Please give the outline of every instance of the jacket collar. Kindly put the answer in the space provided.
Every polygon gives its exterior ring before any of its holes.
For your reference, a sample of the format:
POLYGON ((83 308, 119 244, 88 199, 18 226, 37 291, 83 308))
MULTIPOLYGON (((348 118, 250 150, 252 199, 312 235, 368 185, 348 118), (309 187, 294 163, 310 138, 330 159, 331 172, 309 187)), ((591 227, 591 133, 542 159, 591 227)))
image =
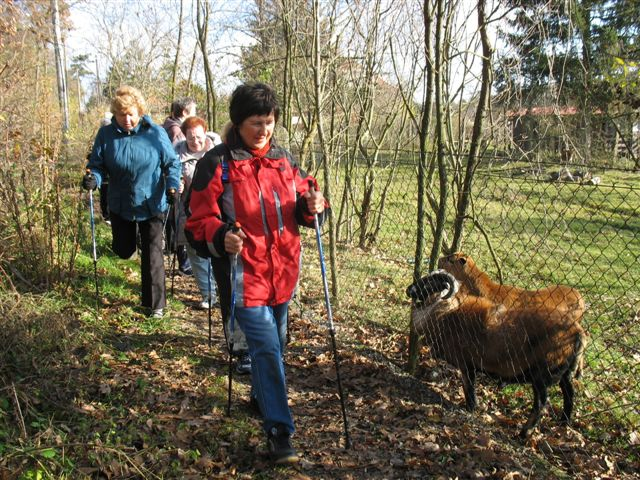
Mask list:
MULTIPOLYGON (((227 135, 226 142, 229 148, 232 160, 245 160, 253 158, 253 155, 246 146, 234 128, 232 128, 227 135)), ((276 143, 273 137, 271 139, 271 144, 270 148, 264 157, 268 159, 279 159, 286 156, 286 151, 276 143)))
POLYGON ((142 115, 137 125, 129 132, 124 129, 118 125, 114 118, 111 124, 116 132, 126 135, 134 135, 138 133, 142 128, 147 129, 152 125, 152 121, 148 115, 142 115))

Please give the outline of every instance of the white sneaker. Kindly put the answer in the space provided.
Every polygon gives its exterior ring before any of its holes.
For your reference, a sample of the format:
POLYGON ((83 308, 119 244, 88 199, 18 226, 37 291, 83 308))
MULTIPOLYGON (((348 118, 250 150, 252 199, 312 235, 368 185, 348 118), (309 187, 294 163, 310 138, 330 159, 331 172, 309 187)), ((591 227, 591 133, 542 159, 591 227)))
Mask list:
MULTIPOLYGON (((203 310, 208 310, 209 308, 209 302, 208 298, 204 298, 197 306, 198 309, 203 310)), ((211 304, 211 308, 216 308, 219 306, 216 300, 213 300, 215 301, 211 304)))
POLYGON ((151 317, 153 318, 160 319, 158 318, 163 318, 163 309, 161 308, 159 309, 153 309, 151 317))

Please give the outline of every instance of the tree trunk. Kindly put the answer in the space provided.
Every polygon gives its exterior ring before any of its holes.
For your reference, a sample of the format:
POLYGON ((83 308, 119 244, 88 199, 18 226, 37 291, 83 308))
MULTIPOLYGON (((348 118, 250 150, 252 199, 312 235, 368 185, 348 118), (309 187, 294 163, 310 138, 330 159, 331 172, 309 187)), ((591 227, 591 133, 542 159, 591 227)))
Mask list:
POLYGON ((100 77, 98 59, 96 55, 95 62, 96 87, 97 90, 96 95, 98 99, 98 103, 101 105, 102 104, 103 96, 103 90, 102 83, 100 77))
POLYGON ((182 38, 183 28, 183 0, 180 0, 180 6, 178 24, 178 35, 175 55, 172 69, 171 90, 171 101, 175 100, 175 86, 180 55, 182 38))
POLYGON ((203 58, 206 86, 207 123, 212 131, 217 131, 216 117, 217 103, 217 98, 213 82, 213 74, 210 66, 207 49, 208 26, 210 17, 210 6, 208 0, 198 0, 197 5, 197 20, 198 40, 203 58))
POLYGON ((582 123, 582 129, 583 155, 584 161, 588 166, 591 162, 592 134, 592 104, 591 95, 593 95, 591 51, 592 47, 591 28, 592 15, 590 2, 587 1, 583 2, 576 2, 576 12, 579 17, 577 23, 580 30, 582 42, 581 52, 583 71, 583 87, 581 107, 582 123))
POLYGON ((436 0, 435 61, 435 101, 436 115, 435 138, 436 142, 439 185, 439 198, 434 236, 430 257, 429 266, 430 271, 434 269, 440 252, 444 231, 446 216, 448 189, 447 172, 445 154, 445 136, 443 120, 446 118, 443 76, 446 56, 445 52, 446 48, 442 41, 442 35, 445 30, 444 0, 436 0))
POLYGON ((285 43, 285 51, 283 79, 282 123, 287 133, 287 148, 290 148, 294 134, 293 130, 291 109, 292 103, 293 47, 293 31, 290 18, 293 13, 293 9, 289 0, 282 0, 282 13, 283 35, 285 43))
MULTIPOLYGON (((428 137, 431 126, 431 115, 434 77, 431 40, 432 16, 430 9, 430 0, 423 0, 423 18, 425 30, 424 34, 425 68, 425 91, 423 99, 423 106, 419 132, 419 146, 420 150, 418 166, 418 192, 416 246, 413 277, 415 282, 422 276, 422 267, 426 242, 425 233, 426 199, 428 144, 428 137)), ((418 334, 411 327, 409 335, 408 371, 414 373, 417 365, 420 343, 418 334)))
POLYGON ((66 77, 66 70, 63 58, 63 49, 61 33, 59 9, 57 0, 51 0, 52 18, 54 33, 54 48, 57 79, 58 98, 63 118, 63 126, 62 130, 65 136, 69 128, 69 118, 68 95, 66 77))
POLYGON ((483 55, 482 62, 482 68, 481 89, 475 115, 465 175, 459 195, 457 204, 453 238, 451 248, 452 252, 460 250, 464 221, 470 200, 473 179, 477 163, 483 128, 484 116, 488 103, 492 82, 492 71, 491 67, 493 50, 487 33, 486 0, 478 0, 477 10, 478 18, 478 26, 481 38, 483 55))
POLYGON ((189 71, 187 79, 187 85, 186 92, 187 90, 187 95, 191 95, 194 67, 198 49, 199 49, 199 41, 194 46, 192 55, 189 67, 189 71))
MULTIPOLYGON (((322 119, 322 98, 323 94, 321 77, 322 73, 320 23, 320 17, 319 4, 318 0, 314 0, 313 4, 314 24, 313 53, 313 60, 312 64, 314 88, 314 101, 316 113, 318 119, 317 124, 318 138, 323 155, 323 170, 324 194, 327 200, 331 201, 330 179, 330 164, 329 153, 325 136, 322 119)), ((333 302, 337 302, 339 298, 339 289, 337 273, 335 239, 335 228, 333 216, 330 211, 328 216, 329 224, 329 242, 331 273, 331 292, 333 302)))

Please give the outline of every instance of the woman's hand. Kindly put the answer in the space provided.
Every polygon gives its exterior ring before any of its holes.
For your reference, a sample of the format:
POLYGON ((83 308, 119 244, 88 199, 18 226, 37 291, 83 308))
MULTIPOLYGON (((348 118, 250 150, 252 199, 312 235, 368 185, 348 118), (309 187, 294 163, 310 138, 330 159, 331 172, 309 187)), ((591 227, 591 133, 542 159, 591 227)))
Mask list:
POLYGON ((325 201, 322 192, 318 191, 310 191, 312 190, 306 192, 303 196, 306 200, 308 209, 311 214, 318 214, 324 212, 324 207, 325 201))
POLYGON ((237 254, 241 252, 243 245, 243 240, 247 238, 247 237, 241 229, 236 232, 230 230, 225 233, 224 243, 225 251, 230 254, 237 254))

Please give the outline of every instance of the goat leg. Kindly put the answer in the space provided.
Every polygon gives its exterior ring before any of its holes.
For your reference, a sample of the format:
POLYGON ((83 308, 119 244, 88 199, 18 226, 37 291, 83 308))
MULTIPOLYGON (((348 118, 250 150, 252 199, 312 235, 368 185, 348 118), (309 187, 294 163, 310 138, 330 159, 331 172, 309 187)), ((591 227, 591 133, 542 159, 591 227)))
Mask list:
POLYGON ((534 396, 532 409, 527 421, 519 434, 520 438, 525 439, 528 437, 539 421, 541 416, 542 411, 546 404, 548 399, 547 385, 539 380, 532 382, 534 396))
POLYGON ((475 386, 476 372, 473 367, 469 368, 468 367, 461 370, 462 375, 463 387, 464 396, 465 396, 466 407, 468 411, 474 411, 477 405, 477 400, 475 390, 475 386))
POLYGON ((562 392, 563 398, 563 409, 562 416, 560 420, 560 424, 568 424, 570 421, 572 413, 574 400, 574 388, 572 382, 572 378, 571 371, 567 371, 562 377, 559 383, 560 388, 562 392))

